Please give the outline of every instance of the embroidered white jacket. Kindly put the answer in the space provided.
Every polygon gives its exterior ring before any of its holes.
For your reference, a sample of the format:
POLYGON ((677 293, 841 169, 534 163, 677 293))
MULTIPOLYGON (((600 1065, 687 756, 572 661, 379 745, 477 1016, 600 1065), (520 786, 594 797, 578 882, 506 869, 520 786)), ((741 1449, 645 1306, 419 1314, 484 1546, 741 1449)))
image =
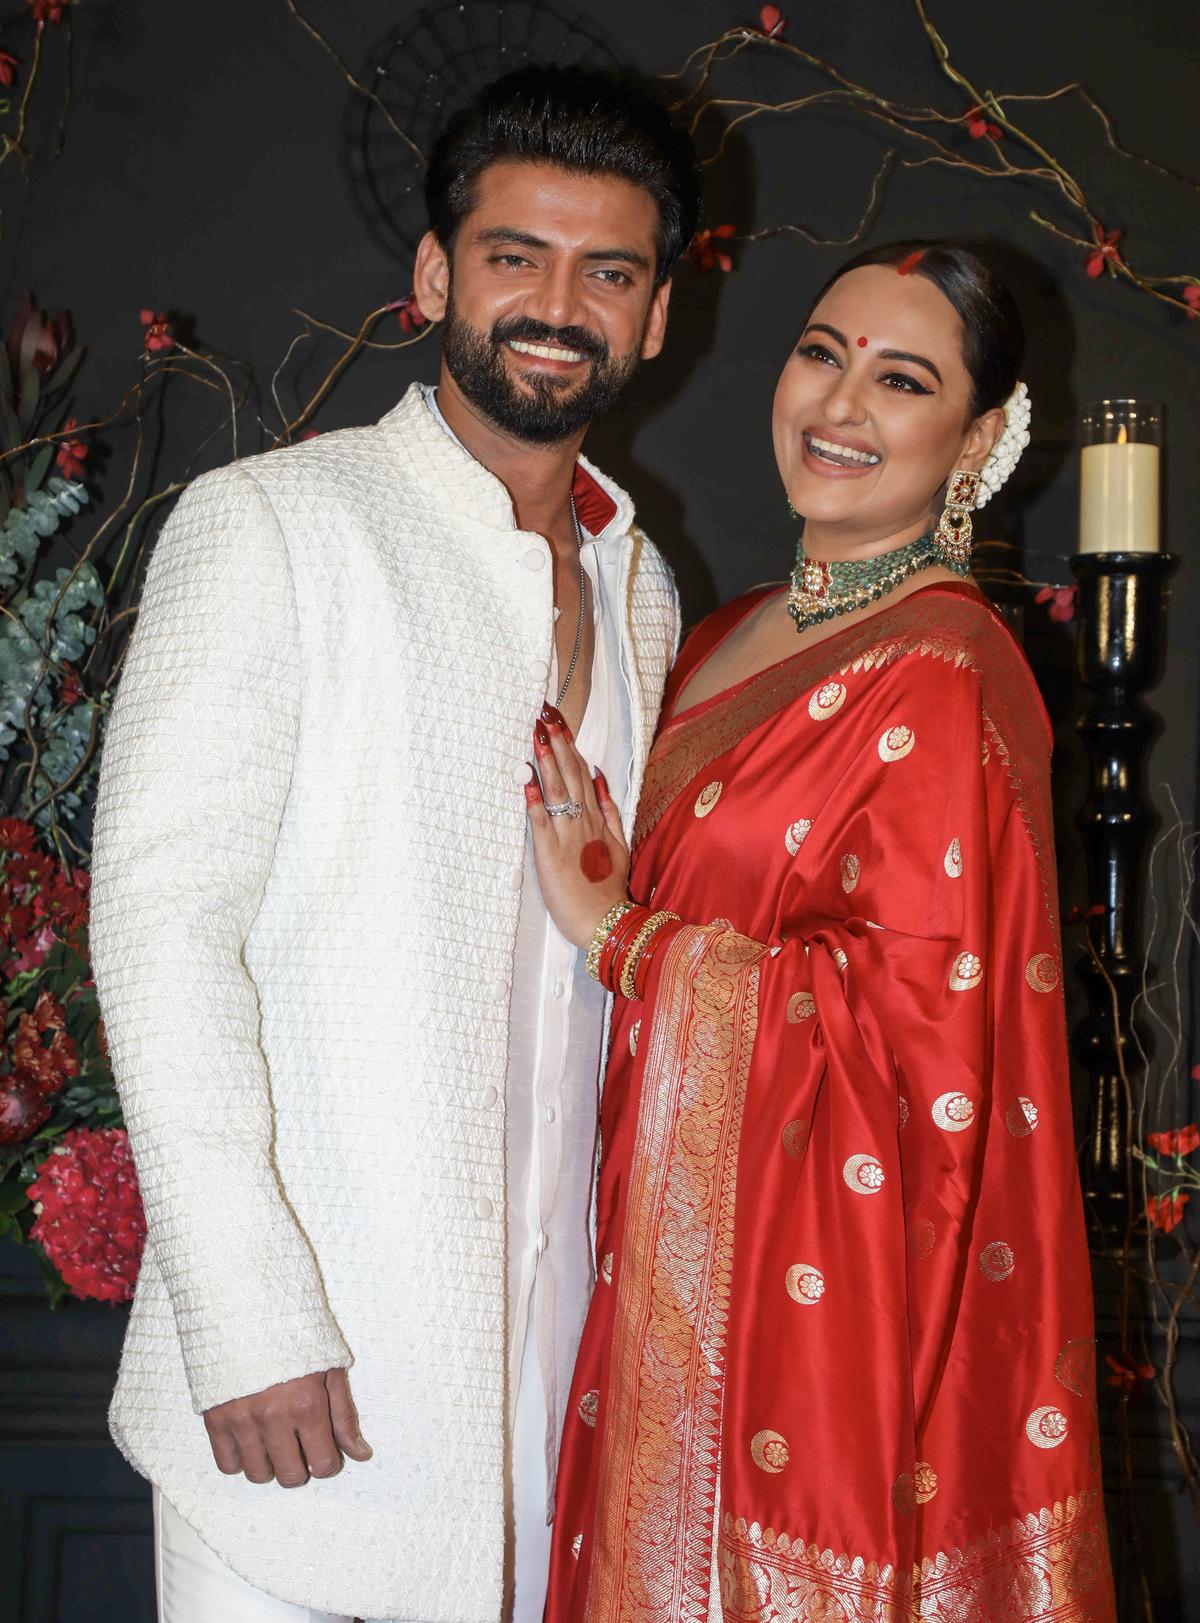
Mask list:
MULTIPOLYGON (((97 985, 148 1214, 149 1236, 111 1415, 120 1447, 229 1566, 269 1593, 318 1610, 433 1623, 493 1623, 500 1616, 504 1520, 505 1372, 504 1084, 509 990, 525 842, 524 780, 552 642, 552 569, 545 539, 517 529, 505 487, 443 433, 415 386, 377 426, 339 432, 202 476, 184 494, 157 544, 105 748, 95 834, 92 942, 97 985), (351 1385, 375 1458, 292 1492, 221 1476, 210 1457, 202 1410, 310 1371, 352 1365, 351 1385)), ((679 621, 669 570, 634 525, 627 496, 589 467, 623 512, 622 653, 633 694, 633 781, 622 812, 630 824, 679 621)))

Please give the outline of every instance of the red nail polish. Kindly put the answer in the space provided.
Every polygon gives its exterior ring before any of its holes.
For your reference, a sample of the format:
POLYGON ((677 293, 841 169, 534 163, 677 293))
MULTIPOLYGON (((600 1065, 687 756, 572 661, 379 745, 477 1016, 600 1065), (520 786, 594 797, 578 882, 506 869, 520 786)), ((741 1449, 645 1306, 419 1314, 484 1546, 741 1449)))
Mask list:
POLYGON ((549 733, 544 722, 540 719, 535 723, 534 736, 536 745, 542 749, 549 749, 551 745, 549 733))
POLYGON ((555 713, 554 708, 550 705, 548 700, 543 702, 541 714, 543 720, 548 721, 553 720, 555 713))
POLYGON ((543 707, 543 716, 549 725, 566 728, 565 719, 559 710, 547 702, 543 707))
POLYGON ((541 799, 541 794, 540 789, 535 782, 532 781, 524 786, 524 793, 528 804, 533 805, 538 803, 541 799))
POLYGON ((594 779, 600 798, 607 799, 611 799, 611 795, 603 772, 597 768, 594 774, 594 779))

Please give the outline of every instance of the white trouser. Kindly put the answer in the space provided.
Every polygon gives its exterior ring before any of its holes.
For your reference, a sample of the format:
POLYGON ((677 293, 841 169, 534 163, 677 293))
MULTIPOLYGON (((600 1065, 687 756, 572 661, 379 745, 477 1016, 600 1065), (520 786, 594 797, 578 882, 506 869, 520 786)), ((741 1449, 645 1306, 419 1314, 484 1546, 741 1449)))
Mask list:
MULTIPOLYGON (((234 1573, 207 1547, 156 1489, 154 1493, 155 1560, 159 1623, 354 1623, 349 1616, 320 1612, 271 1597, 234 1573)), ((513 1440, 514 1602, 502 1623, 542 1623, 552 1534, 546 1525, 545 1404, 538 1360, 530 1336, 522 1366, 513 1440)), ((307 1492, 264 1485, 261 1492, 307 1492)))

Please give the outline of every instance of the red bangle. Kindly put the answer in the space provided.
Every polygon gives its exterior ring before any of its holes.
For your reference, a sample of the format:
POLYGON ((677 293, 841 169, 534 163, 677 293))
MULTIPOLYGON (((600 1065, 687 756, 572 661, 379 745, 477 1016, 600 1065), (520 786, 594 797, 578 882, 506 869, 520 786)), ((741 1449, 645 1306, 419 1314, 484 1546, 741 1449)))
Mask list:
POLYGON ((667 920, 654 934, 643 950, 635 967, 634 976, 635 995, 637 1000, 644 1000, 649 979, 651 967, 655 957, 683 926, 678 920, 667 920))
POLYGON ((616 991, 616 965, 620 955, 627 943, 650 915, 651 910, 635 904, 618 922, 605 941, 598 963, 597 978, 609 992, 616 991))

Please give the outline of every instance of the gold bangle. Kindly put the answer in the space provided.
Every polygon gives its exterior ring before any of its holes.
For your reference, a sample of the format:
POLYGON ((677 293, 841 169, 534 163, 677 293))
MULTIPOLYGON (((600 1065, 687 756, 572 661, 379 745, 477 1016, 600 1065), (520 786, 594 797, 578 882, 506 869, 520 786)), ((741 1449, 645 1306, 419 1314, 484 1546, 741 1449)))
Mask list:
POLYGON ((588 974, 595 980, 599 981, 599 961, 606 940, 623 917, 637 905, 631 899, 625 899, 613 906, 603 917, 597 927, 586 954, 585 967, 588 974))
POLYGON ((655 933, 667 922, 678 921, 680 915, 664 910, 652 914, 639 929, 625 953, 619 974, 619 989, 623 996, 630 1000, 635 999, 635 980, 637 965, 642 953, 655 933))

